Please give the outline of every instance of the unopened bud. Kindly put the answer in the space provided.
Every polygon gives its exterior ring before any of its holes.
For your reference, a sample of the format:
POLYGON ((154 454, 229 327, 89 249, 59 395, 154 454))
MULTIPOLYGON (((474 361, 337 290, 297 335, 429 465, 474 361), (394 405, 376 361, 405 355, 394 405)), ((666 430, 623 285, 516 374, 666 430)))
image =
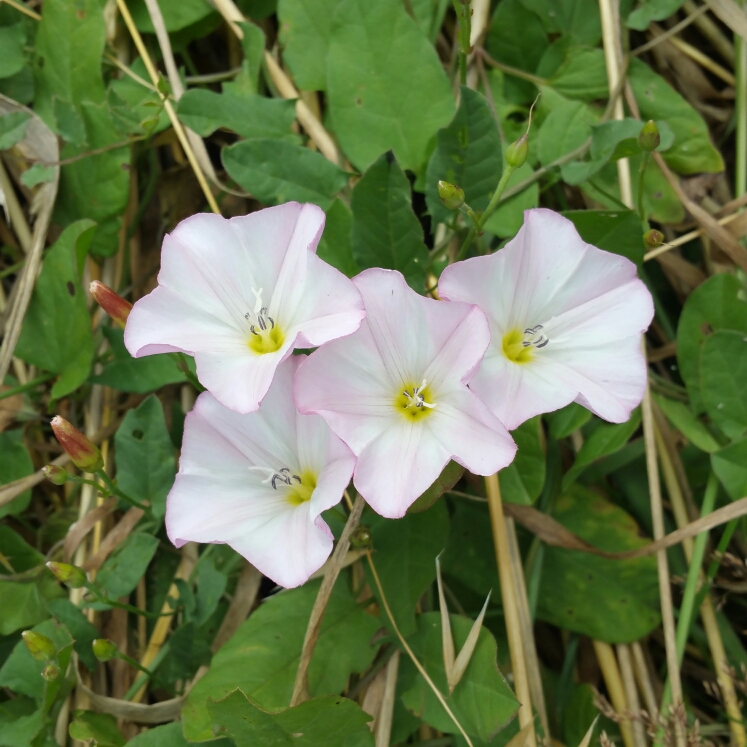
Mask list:
POLYGON ((118 652, 117 646, 110 639, 95 639, 92 643, 92 649, 95 656, 99 661, 104 662, 108 661, 116 656, 118 652))
POLYGON ((45 661, 50 659, 56 655, 56 647, 52 640, 46 636, 31 630, 22 631, 22 637, 27 647, 34 659, 41 661, 45 661))
POLYGON ((132 308, 132 304, 120 296, 109 287, 97 280, 90 283, 90 292, 93 298, 99 305, 120 327, 124 328, 129 314, 132 308))
POLYGON ((45 680, 50 682, 56 680, 59 676, 61 671, 59 666, 55 663, 51 661, 42 671, 42 676, 45 680))
POLYGON ((438 181, 438 190, 439 196, 445 207, 450 210, 457 210, 464 204, 465 198, 464 191, 459 187, 444 181, 438 181))
POLYGON ((357 549, 370 549, 372 546, 372 538, 370 530, 366 525, 360 525, 351 532, 350 539, 351 546, 357 549))
POLYGON ((664 241, 664 235, 659 231, 655 229, 651 229, 645 233, 644 232, 643 238, 645 246, 652 249, 660 246, 664 241))
POLYGON ((649 153, 655 150, 659 145, 661 140, 657 125, 653 120, 650 120, 645 123, 638 137, 637 141, 640 148, 644 151, 649 153))
POLYGON ((517 140, 507 147, 505 154, 506 163, 513 168, 519 168, 525 163, 528 153, 528 131, 517 140))
POLYGON ((74 589, 81 588, 86 585, 88 579, 86 573, 82 568, 66 563, 51 561, 46 564, 48 569, 52 572, 55 577, 69 587, 74 589))
POLYGON ((57 439, 74 464, 85 472, 94 473, 103 468, 104 464, 102 455, 98 448, 83 434, 62 417, 56 416, 50 423, 57 439))
POLYGON ((67 480, 69 476, 67 471, 62 467, 53 464, 49 464, 42 469, 44 477, 55 485, 63 485, 67 480))

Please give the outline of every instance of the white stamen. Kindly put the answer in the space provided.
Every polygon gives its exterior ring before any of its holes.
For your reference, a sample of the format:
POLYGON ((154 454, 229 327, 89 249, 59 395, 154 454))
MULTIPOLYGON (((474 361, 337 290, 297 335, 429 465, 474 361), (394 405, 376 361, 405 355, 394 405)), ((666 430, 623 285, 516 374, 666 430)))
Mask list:
POLYGON ((256 317, 262 309, 262 294, 263 290, 261 287, 258 291, 252 287, 251 291, 255 297, 255 304, 254 308, 253 313, 256 317))
POLYGON ((535 325, 534 327, 530 327, 524 330, 525 337, 522 343, 523 347, 528 347, 533 346, 539 349, 543 348, 549 343, 549 339, 541 331, 544 325, 535 325))
POLYGON ((426 407, 424 408, 432 409, 436 407, 435 403, 432 404, 425 402, 423 395, 421 393, 427 387, 427 380, 424 378, 420 386, 413 389, 412 394, 406 388, 403 392, 403 395, 410 401, 406 408, 414 407, 419 408, 426 407))
POLYGON ((251 466, 248 470, 264 472, 269 475, 262 481, 262 484, 272 483, 273 489, 277 490, 277 483, 278 481, 286 485, 291 485, 293 480, 300 484, 302 481, 299 475, 292 474, 289 468, 285 467, 275 470, 266 467, 256 466, 251 466))

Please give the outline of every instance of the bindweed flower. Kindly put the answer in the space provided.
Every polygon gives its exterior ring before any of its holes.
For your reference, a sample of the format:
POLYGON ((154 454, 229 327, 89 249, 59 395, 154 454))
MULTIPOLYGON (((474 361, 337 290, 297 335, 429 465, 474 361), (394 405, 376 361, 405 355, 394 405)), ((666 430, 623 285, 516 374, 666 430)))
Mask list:
POLYGON ((86 472, 94 473, 103 468, 104 462, 100 450, 81 432, 60 416, 55 416, 50 423, 55 436, 73 463, 80 469, 86 472))
POLYGON ((378 513, 391 519, 403 516, 411 504, 436 480, 447 463, 453 458, 475 474, 489 475, 510 464, 517 448, 503 426, 466 386, 489 344, 490 332, 484 315, 476 306, 458 303, 449 304, 422 297, 408 287, 401 273, 371 268, 353 279, 365 300, 366 316, 358 332, 344 340, 334 341, 317 350, 300 366, 293 391, 299 411, 319 413, 358 456, 354 479, 355 487, 378 513))
POLYGON ((189 541, 228 544, 266 575, 281 586, 294 587, 304 583, 325 561, 332 550, 333 536, 320 514, 339 502, 353 472, 355 458, 346 445, 332 433, 321 417, 298 414, 292 399, 292 380, 301 358, 294 355, 279 366, 273 383, 257 413, 240 414, 225 408, 209 393, 202 393, 186 419, 179 473, 167 500, 166 525, 169 538, 178 547, 189 541))
POLYGON ((510 430, 535 415, 553 411, 575 401, 609 422, 625 422, 643 397, 646 379, 646 366, 641 347, 641 336, 653 319, 653 299, 644 284, 637 278, 635 265, 625 258, 585 244, 570 221, 549 209, 526 210, 524 224, 515 238, 496 253, 459 262, 445 269, 439 283, 439 294, 448 300, 476 303, 486 312, 491 326, 492 342, 470 386, 510 430))
POLYGON ((165 352, 183 352, 194 356, 199 380, 221 404, 243 414, 256 410, 270 386, 277 367, 296 347, 309 348, 356 331, 364 314, 362 302, 352 282, 314 254, 324 226, 324 212, 316 206, 290 203, 229 219, 209 214, 197 214, 183 221, 164 240, 158 288, 136 303, 127 322, 124 340, 129 352, 136 357, 165 352))
POLYGON ((91 295, 100 306, 120 327, 125 328, 129 314, 133 307, 131 303, 119 295, 109 287, 100 281, 96 280, 91 282, 89 288, 91 295))

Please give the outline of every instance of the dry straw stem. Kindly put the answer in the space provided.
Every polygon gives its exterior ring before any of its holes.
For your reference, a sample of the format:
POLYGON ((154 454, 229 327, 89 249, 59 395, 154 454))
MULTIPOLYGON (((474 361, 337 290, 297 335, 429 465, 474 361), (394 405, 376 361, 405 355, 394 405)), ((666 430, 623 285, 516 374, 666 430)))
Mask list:
POLYGON ((629 645, 632 653, 635 676, 637 682, 640 690, 643 695, 647 712, 654 715, 658 710, 656 697, 641 643, 637 641, 629 645))
POLYGON ((736 82, 734 75, 696 48, 673 35, 669 40, 670 43, 683 53, 729 85, 734 86, 736 82))
POLYGON ((636 48, 630 52, 631 56, 638 56, 649 50, 678 33, 695 21, 707 11, 708 7, 704 5, 694 9, 687 17, 672 27, 660 33, 646 43, 636 48))
POLYGON ((290 706, 295 706, 305 701, 310 697, 308 689, 308 669, 321 628, 321 623, 328 601, 340 572, 347 554, 351 532, 358 526, 366 501, 358 494, 338 542, 331 557, 331 561, 318 592, 309 620, 303 643, 299 664, 296 674, 290 706))
MULTIPOLYGON (((735 57, 734 45, 722 32, 718 25, 707 15, 700 15, 696 17, 695 24, 706 38, 725 60, 733 66, 735 57)), ((683 6, 683 10, 688 14, 692 14, 701 9, 691 0, 686 0, 683 6)), ((705 5, 700 7, 705 8, 709 7, 705 5)))
POLYGON ((733 0, 706 0, 707 4, 716 16, 732 30, 735 35, 738 35, 747 41, 747 14, 744 9, 733 0))
POLYGON ((20 12, 37 21, 41 20, 41 15, 32 10, 27 7, 22 3, 15 0, 0 0, 0 4, 4 2, 20 12))
POLYGON ((647 747, 646 732, 643 724, 639 716, 641 709, 635 678, 631 652, 629 644, 618 644, 616 647, 618 664, 629 712, 633 715, 630 722, 634 744, 638 747, 647 747))
POLYGON ((629 712, 629 705, 626 698, 625 689, 612 647, 606 642, 594 640, 593 645, 603 676, 610 700, 617 714, 621 716, 619 724, 625 747, 639 747, 633 736, 630 720, 622 715, 629 712))
POLYGON ((485 483, 500 585, 516 695, 520 703, 519 714, 520 729, 531 725, 527 743, 528 747, 535 747, 536 740, 528 675, 521 636, 521 624, 517 604, 509 551, 508 541, 498 476, 494 474, 485 478, 485 483))
POLYGON ((415 655, 397 626, 387 600, 370 551, 367 551, 366 555, 380 598, 389 619, 391 626, 405 651, 408 655, 416 668, 433 692, 446 712, 452 720, 467 743, 470 747, 474 747, 473 743, 451 710, 443 696, 415 655))
POLYGON ((9 224, 13 229, 24 253, 28 254, 32 244, 32 235, 24 214, 2 160, 0 158, 0 200, 3 200, 6 211, 9 218, 9 224))
MULTIPOLYGON (((207 182, 204 174, 181 123, 178 119, 170 100, 159 89, 158 93, 171 122, 174 130, 201 187, 209 206, 214 213, 220 214, 220 210, 207 182)), ((116 0, 117 6, 154 85, 158 87, 159 79, 159 74, 152 61, 146 47, 127 7, 125 0, 116 0)))
MULTIPOLYGON (((264 60, 273 83, 283 98, 290 99, 296 99, 296 113, 298 121, 323 155, 329 160, 336 164, 340 163, 340 157, 334 141, 322 124, 303 100, 292 82, 269 51, 264 50, 264 60)), ((247 20, 232 0, 213 0, 215 7, 238 38, 243 40, 244 32, 237 24, 247 20)))
POLYGON ((375 747, 389 747, 393 720, 393 713, 396 700, 396 690, 398 671, 401 653, 398 649, 388 661, 384 671, 384 689, 378 715, 374 725, 375 747))

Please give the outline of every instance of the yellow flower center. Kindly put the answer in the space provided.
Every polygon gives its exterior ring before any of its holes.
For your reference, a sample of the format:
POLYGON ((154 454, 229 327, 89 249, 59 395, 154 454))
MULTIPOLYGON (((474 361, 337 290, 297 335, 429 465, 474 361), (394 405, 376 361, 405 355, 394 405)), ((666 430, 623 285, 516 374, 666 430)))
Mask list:
POLYGON ((515 363, 523 364, 532 360, 534 352, 533 346, 524 346, 524 335, 520 330, 515 328, 504 335, 502 343, 502 348, 504 356, 509 360, 515 363))
POLYGON ((300 482, 293 478, 290 485, 287 489, 286 500, 293 506, 298 506, 310 500, 317 484, 317 476, 309 470, 305 470, 297 477, 300 477, 300 482))
POLYGON ((433 393, 427 385, 426 379, 419 385, 410 382, 405 384, 396 396, 394 400, 394 406, 407 420, 421 420, 428 417, 436 407, 434 400, 433 393))
POLYGON ((247 341, 247 345, 252 351, 259 355, 275 352, 281 348, 284 342, 285 337, 281 329, 276 325, 271 328, 260 332, 255 326, 255 332, 251 332, 247 341))

